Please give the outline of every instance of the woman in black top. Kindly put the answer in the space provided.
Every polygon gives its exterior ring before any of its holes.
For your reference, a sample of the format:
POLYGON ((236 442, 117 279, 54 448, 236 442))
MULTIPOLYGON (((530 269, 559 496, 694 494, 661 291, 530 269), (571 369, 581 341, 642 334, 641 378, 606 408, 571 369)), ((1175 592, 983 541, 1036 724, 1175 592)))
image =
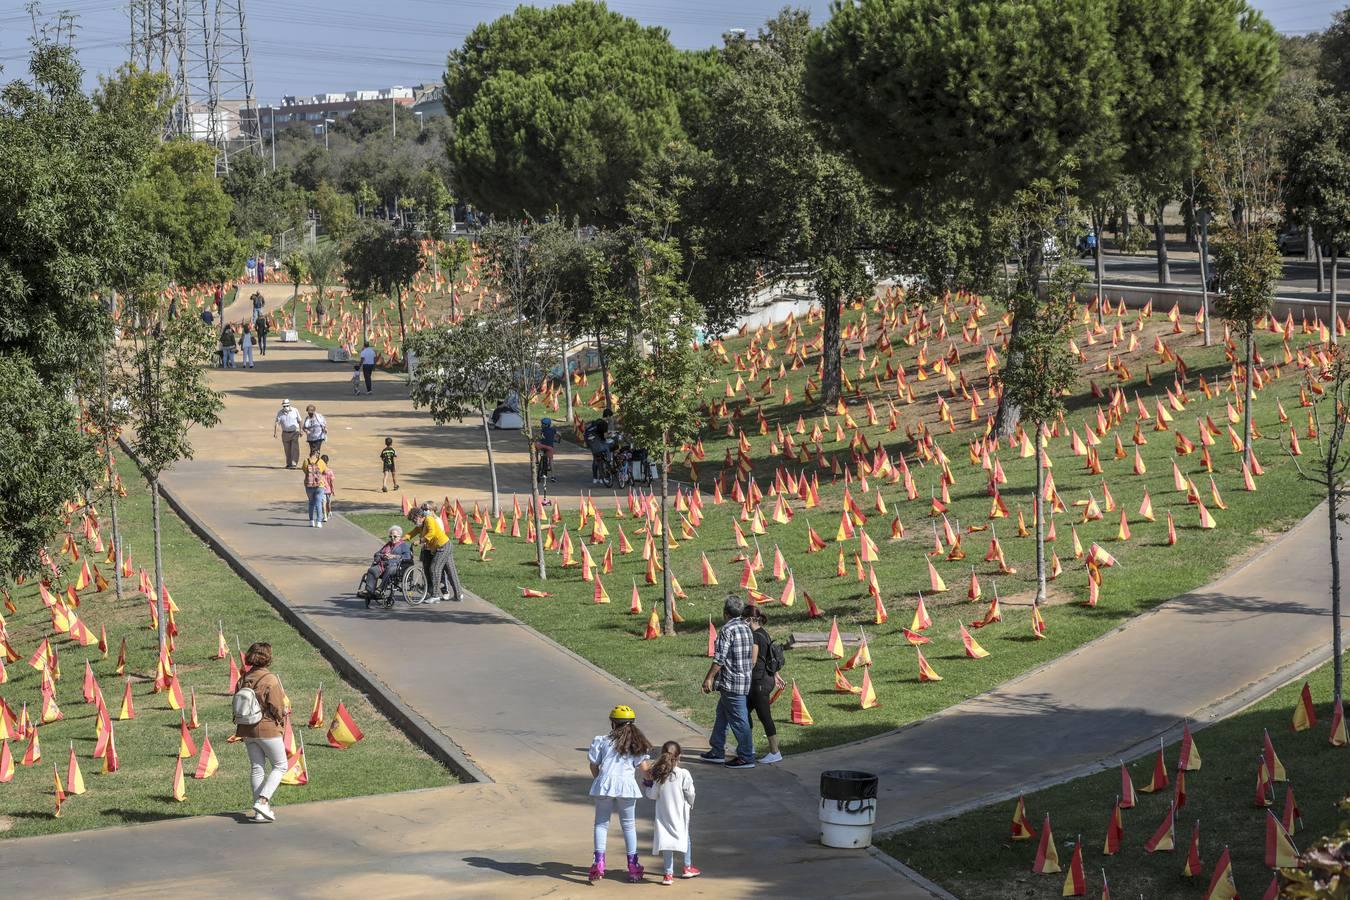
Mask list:
POLYGON ((267 348, 267 338, 270 331, 270 323, 266 315, 259 315, 257 321, 257 337, 261 355, 265 356, 267 348))
POLYGON ((766 629, 768 617, 757 607, 747 611, 746 618, 751 627, 755 644, 754 663, 752 670, 751 689, 747 699, 750 707, 757 715, 764 729, 769 753, 759 758, 759 762, 770 763, 781 761, 783 757, 779 750, 776 728, 772 715, 770 700, 776 688, 782 685, 781 675, 768 673, 766 667, 772 640, 766 629))

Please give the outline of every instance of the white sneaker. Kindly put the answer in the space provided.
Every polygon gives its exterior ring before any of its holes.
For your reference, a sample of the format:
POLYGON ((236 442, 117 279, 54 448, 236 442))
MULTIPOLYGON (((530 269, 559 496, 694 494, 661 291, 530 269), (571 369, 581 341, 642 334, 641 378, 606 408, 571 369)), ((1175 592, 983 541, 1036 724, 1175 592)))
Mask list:
POLYGON ((783 755, 779 752, 771 752, 759 758, 758 761, 766 764, 770 764, 779 762, 783 760, 783 755))
POLYGON ((438 596, 428 596, 424 602, 430 604, 439 603, 442 599, 438 596))
POLYGON ((255 803, 253 808, 258 814, 259 818, 272 822, 276 821, 276 816, 268 801, 259 798, 255 803))

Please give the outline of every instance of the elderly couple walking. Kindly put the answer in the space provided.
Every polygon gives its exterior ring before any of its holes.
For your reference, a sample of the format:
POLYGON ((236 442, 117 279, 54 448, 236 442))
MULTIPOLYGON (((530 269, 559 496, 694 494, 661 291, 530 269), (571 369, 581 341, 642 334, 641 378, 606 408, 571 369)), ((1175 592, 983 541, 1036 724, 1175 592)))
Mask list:
POLYGON ((782 650, 773 641, 766 629, 767 617, 757 607, 748 608, 740 597, 731 594, 724 602, 724 625, 718 635, 714 649, 714 658, 702 685, 703 693, 719 692, 713 729, 709 739, 709 750, 699 756, 704 762, 721 764, 730 769, 748 769, 756 767, 756 759, 749 713, 752 708, 762 724, 770 752, 758 760, 765 763, 774 763, 782 760, 770 706, 776 691, 782 687, 781 668, 783 664, 782 650), (726 733, 729 727, 736 740, 736 754, 728 760, 725 754, 726 733))

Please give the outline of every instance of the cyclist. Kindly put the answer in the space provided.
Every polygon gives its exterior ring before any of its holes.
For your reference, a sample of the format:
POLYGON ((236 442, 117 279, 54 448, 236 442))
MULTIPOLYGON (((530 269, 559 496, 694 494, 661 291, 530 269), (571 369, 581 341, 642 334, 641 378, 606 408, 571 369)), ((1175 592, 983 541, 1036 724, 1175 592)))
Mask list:
POLYGON ((551 472, 554 453, 559 433, 549 417, 544 417, 541 421, 540 436, 536 443, 536 449, 540 456, 541 466, 541 475, 547 475, 551 472))
POLYGON ((398 526, 391 526, 388 531, 388 541, 375 552, 372 563, 363 579, 359 595, 366 599, 368 607, 371 598, 381 595, 393 580, 412 559, 411 549, 404 537, 402 528, 398 526))
POLYGON ((612 409, 606 407, 600 417, 590 422, 586 425, 583 433, 588 447, 593 455, 592 470, 593 484, 600 484, 602 469, 610 464, 611 447, 607 439, 611 427, 612 409))

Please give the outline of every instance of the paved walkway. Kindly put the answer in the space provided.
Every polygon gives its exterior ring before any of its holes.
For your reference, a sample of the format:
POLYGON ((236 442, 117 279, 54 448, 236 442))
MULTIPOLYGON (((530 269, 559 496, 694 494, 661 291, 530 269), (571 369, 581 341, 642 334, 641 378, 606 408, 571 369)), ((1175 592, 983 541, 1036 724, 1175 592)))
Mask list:
MULTIPOLYGON (((387 896, 591 896, 628 888, 617 881, 585 888, 589 822, 581 751, 600 726, 586 714, 621 700, 634 703, 649 733, 703 746, 687 724, 482 602, 402 611, 398 617, 370 615, 351 598, 352 560, 369 552, 371 538, 339 518, 321 531, 306 528, 297 475, 276 468, 281 450, 270 439, 272 414, 281 396, 318 403, 329 418, 341 503, 394 500, 366 487, 378 474, 375 456, 386 432, 407 448, 405 493, 466 496, 483 482, 479 434, 471 427, 436 429, 406 406, 406 393, 393 378, 380 378, 374 398, 350 396, 345 372, 309 347, 275 349, 256 371, 219 373, 216 380, 229 395, 223 425, 198 437, 198 457, 170 476, 172 490, 288 599, 459 745, 496 783, 287 808, 266 845, 227 816, 6 843, 7 887, 84 894, 224 893, 239 852, 276 892, 306 896, 365 889, 387 896), (218 485, 242 477, 249 491, 221 492, 218 485), (77 844, 81 868, 67 866, 77 844)), ((1328 627, 1324 510, 1208 589, 1187 595, 1020 679, 921 723, 850 746, 791 757, 782 765, 741 773, 696 769, 701 799, 695 827, 696 854, 709 877, 680 887, 685 892, 725 896, 926 896, 925 891, 872 855, 827 851, 814 844, 815 785, 821 769, 843 766, 880 773, 882 826, 913 824, 1114 763, 1117 757, 1145 751, 1187 716, 1204 723, 1236 709, 1327 657, 1328 627)))
MULTIPOLYGON (((349 367, 331 364, 313 346, 274 344, 254 370, 215 372, 212 382, 228 396, 223 423, 195 436, 197 458, 179 465, 165 481, 176 496, 311 621, 459 746, 494 783, 279 808, 279 822, 265 834, 226 815, 3 843, 6 890, 52 896, 236 895, 242 879, 278 895, 327 897, 365 892, 375 896, 596 897, 633 889, 617 873, 598 886, 588 886, 592 817, 584 752, 613 704, 633 704, 648 736, 701 749, 707 743, 687 723, 477 598, 454 604, 399 609, 397 616, 367 611, 352 595, 361 560, 369 557, 375 541, 339 515, 322 530, 308 528, 299 474, 281 468, 281 445, 271 439, 272 419, 281 398, 316 403, 328 417, 339 504, 398 503, 378 490, 378 451, 386 434, 396 437, 406 494, 463 494, 482 479, 481 430, 472 425, 439 429, 409 407, 406 390, 393 376, 378 376, 373 397, 351 395, 349 367)), ((878 854, 827 850, 816 843, 815 798, 801 799, 794 776, 766 766, 742 774, 700 765, 694 772, 700 795, 694 833, 696 861, 708 876, 679 886, 682 896, 804 896, 800 878, 816 879, 822 890, 857 897, 929 898, 878 854)), ((650 865, 650 803, 639 812, 639 847, 650 865)), ((524 470, 524 445, 508 439, 502 466, 524 470)), ((611 868, 624 868, 617 823, 611 830, 611 868)), ((562 466, 589 464, 574 453, 562 466)))

